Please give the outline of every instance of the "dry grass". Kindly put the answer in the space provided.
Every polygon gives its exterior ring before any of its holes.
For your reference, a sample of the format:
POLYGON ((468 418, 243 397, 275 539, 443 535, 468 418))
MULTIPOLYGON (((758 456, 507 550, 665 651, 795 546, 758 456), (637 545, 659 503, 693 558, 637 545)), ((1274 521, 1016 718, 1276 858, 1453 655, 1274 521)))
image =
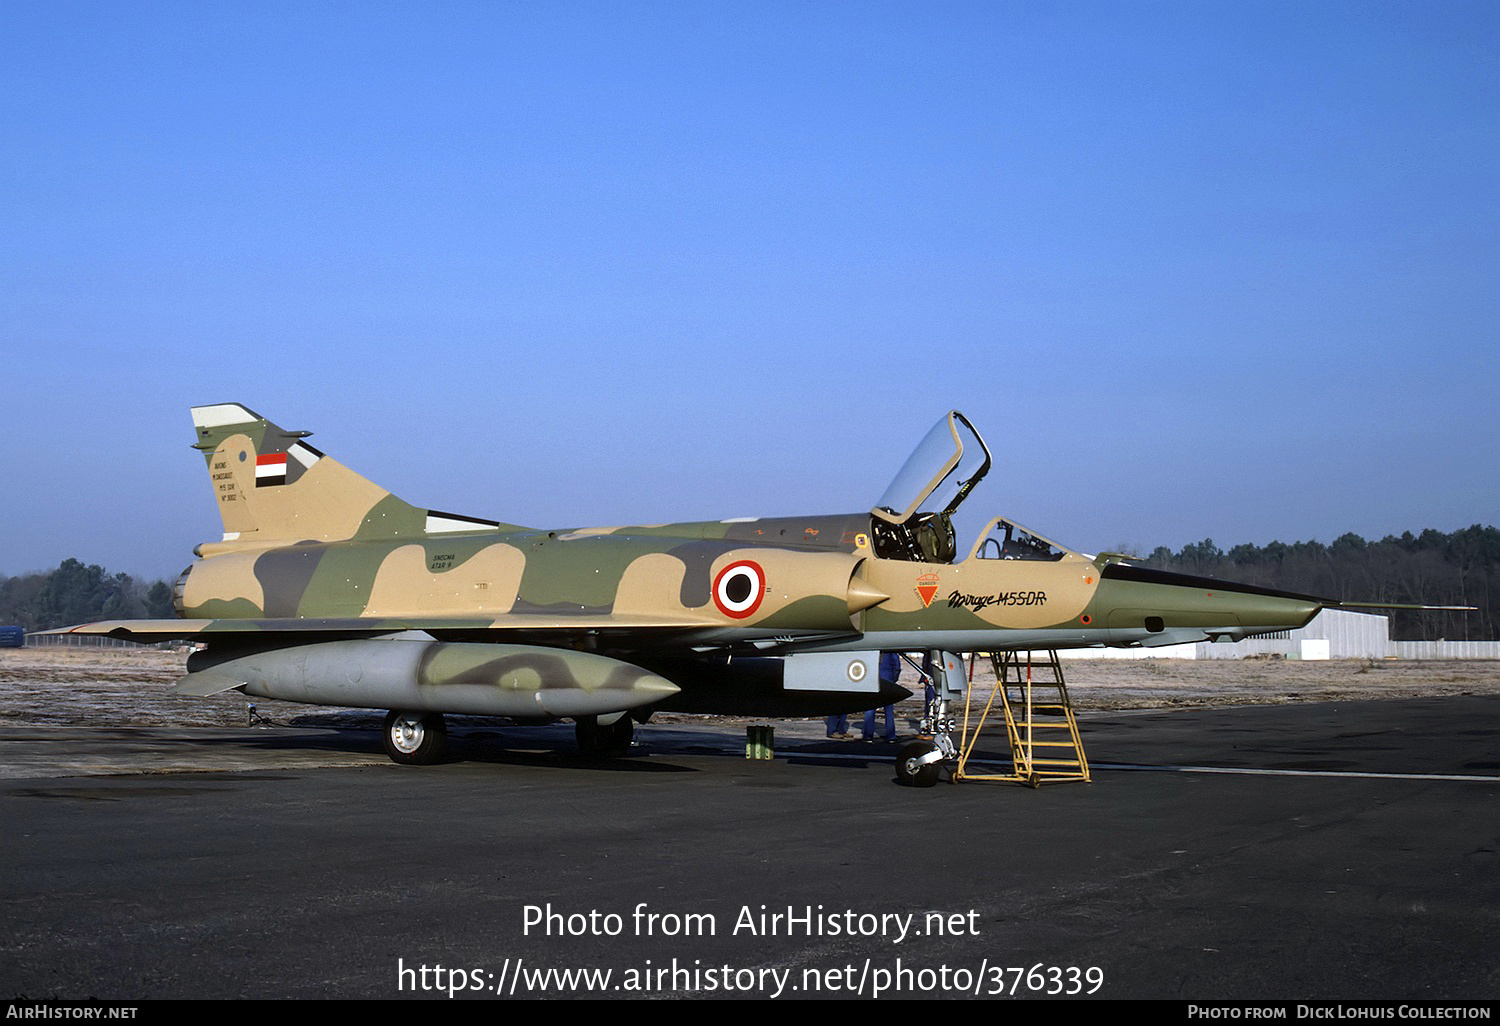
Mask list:
MULTIPOLYGON (((1235 660, 1065 660, 1065 670, 1074 703, 1081 711, 1404 698, 1439 695, 1500 694, 1500 662, 1462 662, 1235 660)), ((170 687, 184 672, 185 655, 154 650, 27 648, 0 650, 0 725, 104 726, 123 725, 180 726, 238 726, 247 723, 247 700, 237 694, 206 699, 177 696, 170 687)), ((281 722, 324 713, 315 707, 257 700, 259 714, 281 722)), ((976 684, 993 681, 986 664, 976 672, 976 684)), ((378 713, 346 713, 349 718, 378 722, 378 713)), ((915 711, 916 702, 903 703, 903 714, 915 711)), ((911 685, 912 671, 907 669, 904 683, 911 685)))

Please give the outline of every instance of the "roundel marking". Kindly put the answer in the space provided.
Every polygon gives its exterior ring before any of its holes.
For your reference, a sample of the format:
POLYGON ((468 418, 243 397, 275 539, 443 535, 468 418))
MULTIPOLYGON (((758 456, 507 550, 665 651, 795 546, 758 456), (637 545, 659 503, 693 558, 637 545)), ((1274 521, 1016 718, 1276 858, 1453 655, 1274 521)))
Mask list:
POLYGON ((724 567, 714 579, 712 594, 714 602, 721 613, 735 619, 745 618, 753 614, 759 606, 765 594, 765 572, 755 561, 741 560, 724 567))
POLYGON ((868 668, 865 662, 860 659, 855 659, 848 664, 847 671, 848 679, 853 683, 857 684, 863 681, 867 674, 868 668))

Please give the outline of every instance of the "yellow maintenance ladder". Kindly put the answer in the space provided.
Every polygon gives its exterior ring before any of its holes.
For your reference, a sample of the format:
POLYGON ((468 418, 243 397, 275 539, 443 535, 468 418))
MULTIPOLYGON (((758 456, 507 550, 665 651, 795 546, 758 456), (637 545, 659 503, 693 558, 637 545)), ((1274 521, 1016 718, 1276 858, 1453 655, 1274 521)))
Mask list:
POLYGON ((1048 780, 1091 780, 1088 765, 1056 650, 1042 652, 1006 652, 989 654, 995 675, 995 684, 981 711, 974 711, 977 704, 972 679, 967 690, 958 761, 953 773, 954 781, 971 780, 1022 782, 1035 787, 1048 780), (970 774, 965 767, 985 726, 998 723, 993 711, 998 697, 1013 761, 1010 774, 970 774))

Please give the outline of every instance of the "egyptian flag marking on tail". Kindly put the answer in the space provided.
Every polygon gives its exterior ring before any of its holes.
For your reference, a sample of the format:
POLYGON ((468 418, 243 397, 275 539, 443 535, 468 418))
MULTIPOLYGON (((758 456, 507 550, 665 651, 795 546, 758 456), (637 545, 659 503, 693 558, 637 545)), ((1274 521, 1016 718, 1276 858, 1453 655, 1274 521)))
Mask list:
POLYGON ((291 444, 285 452, 257 454, 256 487, 285 485, 296 482, 304 471, 310 468, 323 457, 322 453, 311 446, 299 441, 291 444))
POLYGON ((287 453, 274 453, 258 454, 256 460, 256 487, 283 485, 287 482, 287 453))

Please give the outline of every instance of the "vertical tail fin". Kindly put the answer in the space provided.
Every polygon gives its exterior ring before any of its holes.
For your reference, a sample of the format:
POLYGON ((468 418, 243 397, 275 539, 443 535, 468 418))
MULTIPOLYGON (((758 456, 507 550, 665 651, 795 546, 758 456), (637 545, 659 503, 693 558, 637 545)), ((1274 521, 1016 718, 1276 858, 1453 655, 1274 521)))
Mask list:
POLYGON ((427 512, 410 505, 304 442, 309 432, 285 430, 238 403, 193 407, 192 412, 197 439, 194 447, 204 453, 223 525, 225 545, 272 545, 311 540, 336 541, 358 538, 382 538, 426 532, 427 512))

